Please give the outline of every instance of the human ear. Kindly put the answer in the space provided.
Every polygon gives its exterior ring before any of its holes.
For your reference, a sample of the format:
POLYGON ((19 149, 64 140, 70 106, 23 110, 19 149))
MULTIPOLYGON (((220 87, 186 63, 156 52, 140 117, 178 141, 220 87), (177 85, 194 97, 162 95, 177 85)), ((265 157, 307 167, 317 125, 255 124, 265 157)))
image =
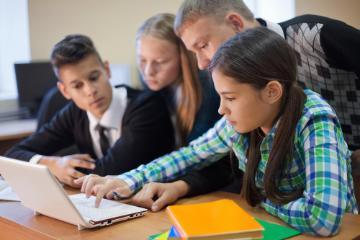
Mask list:
POLYGON ((104 61, 104 64, 103 62, 105 70, 107 75, 109 79, 111 78, 111 74, 110 65, 108 61, 104 61))
POLYGON ((235 12, 229 12, 225 17, 226 22, 231 26, 236 33, 240 32, 244 30, 244 21, 241 15, 235 12))
POLYGON ((58 81, 57 84, 57 86, 59 90, 66 99, 71 100, 71 97, 67 92, 65 85, 60 81, 58 81))
POLYGON ((273 80, 268 83, 267 83, 266 87, 262 90, 263 94, 263 98, 268 104, 272 104, 278 102, 281 98, 283 94, 283 87, 279 81, 273 80))

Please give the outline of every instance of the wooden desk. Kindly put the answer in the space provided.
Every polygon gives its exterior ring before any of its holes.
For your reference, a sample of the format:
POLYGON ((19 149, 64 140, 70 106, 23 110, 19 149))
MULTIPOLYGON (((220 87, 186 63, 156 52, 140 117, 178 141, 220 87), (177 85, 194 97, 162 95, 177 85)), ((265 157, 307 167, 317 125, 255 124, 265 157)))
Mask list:
MULTIPOLYGON (((148 236, 168 230, 171 224, 164 210, 157 213, 148 212, 144 217, 114 224, 110 226, 96 229, 78 231, 76 226, 44 216, 34 216, 33 211, 24 207, 18 202, 0 202, 0 239, 66 239, 132 239, 147 239, 148 236)), ((278 223, 283 224, 280 220, 268 214, 262 209, 255 209, 250 207, 242 200, 240 200, 238 195, 224 192, 217 192, 211 194, 200 196, 194 198, 184 199, 178 202, 180 204, 195 203, 216 200, 223 198, 228 198, 234 200, 247 211, 255 217, 266 220, 278 223)), ((360 234, 360 215, 346 214, 340 233, 331 239, 351 239, 360 234)), ((294 237, 294 239, 317 239, 317 238, 305 235, 294 237)))
POLYGON ((37 120, 35 119, 28 119, 24 120, 17 120, 5 122, 0 122, 0 155, 4 154, 9 148, 26 137, 30 135, 36 130, 37 120))

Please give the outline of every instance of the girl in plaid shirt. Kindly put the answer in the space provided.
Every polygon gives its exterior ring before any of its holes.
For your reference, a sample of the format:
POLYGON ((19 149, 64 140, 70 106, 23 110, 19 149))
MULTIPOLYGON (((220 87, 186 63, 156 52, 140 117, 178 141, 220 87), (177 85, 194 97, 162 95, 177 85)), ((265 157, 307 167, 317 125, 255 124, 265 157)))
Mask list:
POLYGON ((239 160, 239 168, 245 171, 241 195, 252 206, 260 205, 267 211, 303 232, 325 236, 329 236, 337 233, 345 212, 357 213, 351 173, 350 152, 344 140, 339 121, 331 107, 317 94, 309 90, 303 90, 296 85, 296 62, 293 52, 285 40, 271 30, 261 27, 243 31, 223 44, 212 59, 209 69, 212 74, 215 87, 221 98, 219 111, 224 117, 217 122, 215 126, 188 146, 181 149, 115 178, 90 175, 78 181, 83 182, 82 191, 89 195, 93 192, 97 197, 97 207, 102 197, 112 198, 114 190, 123 196, 127 196, 149 182, 160 181, 169 181, 194 169, 200 169, 218 160, 231 150, 239 160))

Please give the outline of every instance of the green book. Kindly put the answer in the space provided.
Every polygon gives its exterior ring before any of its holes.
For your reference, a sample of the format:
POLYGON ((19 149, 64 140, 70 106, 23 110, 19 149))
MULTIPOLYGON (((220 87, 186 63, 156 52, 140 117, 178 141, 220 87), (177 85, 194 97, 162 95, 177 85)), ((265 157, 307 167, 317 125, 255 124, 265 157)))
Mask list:
POLYGON ((258 219, 256 219, 264 228, 265 229, 263 232, 263 240, 278 240, 287 239, 295 236, 301 234, 301 232, 297 230, 284 226, 266 221, 258 219))

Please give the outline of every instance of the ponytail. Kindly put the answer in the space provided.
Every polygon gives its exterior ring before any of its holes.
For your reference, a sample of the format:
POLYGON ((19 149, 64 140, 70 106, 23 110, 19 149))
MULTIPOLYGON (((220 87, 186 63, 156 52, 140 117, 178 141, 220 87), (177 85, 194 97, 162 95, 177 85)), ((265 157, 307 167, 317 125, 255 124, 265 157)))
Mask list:
POLYGON ((293 156, 294 140, 297 124, 302 115, 305 99, 306 97, 302 89, 298 87, 296 79, 297 73, 296 60, 294 52, 284 39, 273 31, 263 27, 249 29, 238 34, 223 44, 215 54, 210 64, 209 71, 217 70, 241 83, 250 85, 259 90, 264 89, 269 81, 277 81, 282 84, 283 94, 281 98, 279 115, 275 118, 274 124, 278 124, 272 145, 263 179, 264 183, 264 188, 261 192, 256 185, 257 179, 256 179, 259 162, 262 158, 260 148, 262 142, 264 138, 263 131, 259 128, 247 133, 250 141, 247 156, 246 170, 243 178, 243 182, 241 194, 250 205, 254 206, 264 199, 265 197, 276 203, 286 203, 300 197, 304 189, 300 189, 294 192, 286 192, 278 188, 283 177, 284 170, 293 156))
POLYGON ((303 189, 288 193, 284 192, 279 189, 280 179, 282 179, 282 175, 288 161, 292 159, 293 153, 294 139, 296 130, 296 126, 302 114, 305 98, 306 97, 302 89, 300 89, 295 83, 287 92, 286 96, 283 97, 282 106, 282 110, 279 115, 280 116, 272 147, 267 164, 264 177, 264 184, 265 196, 258 190, 255 183, 256 173, 261 158, 260 147, 263 137, 259 134, 260 129, 256 129, 250 133, 250 145, 248 153, 248 161, 243 181, 242 195, 250 205, 254 206, 264 199, 265 197, 278 204, 284 204, 299 198, 303 192, 303 189))

